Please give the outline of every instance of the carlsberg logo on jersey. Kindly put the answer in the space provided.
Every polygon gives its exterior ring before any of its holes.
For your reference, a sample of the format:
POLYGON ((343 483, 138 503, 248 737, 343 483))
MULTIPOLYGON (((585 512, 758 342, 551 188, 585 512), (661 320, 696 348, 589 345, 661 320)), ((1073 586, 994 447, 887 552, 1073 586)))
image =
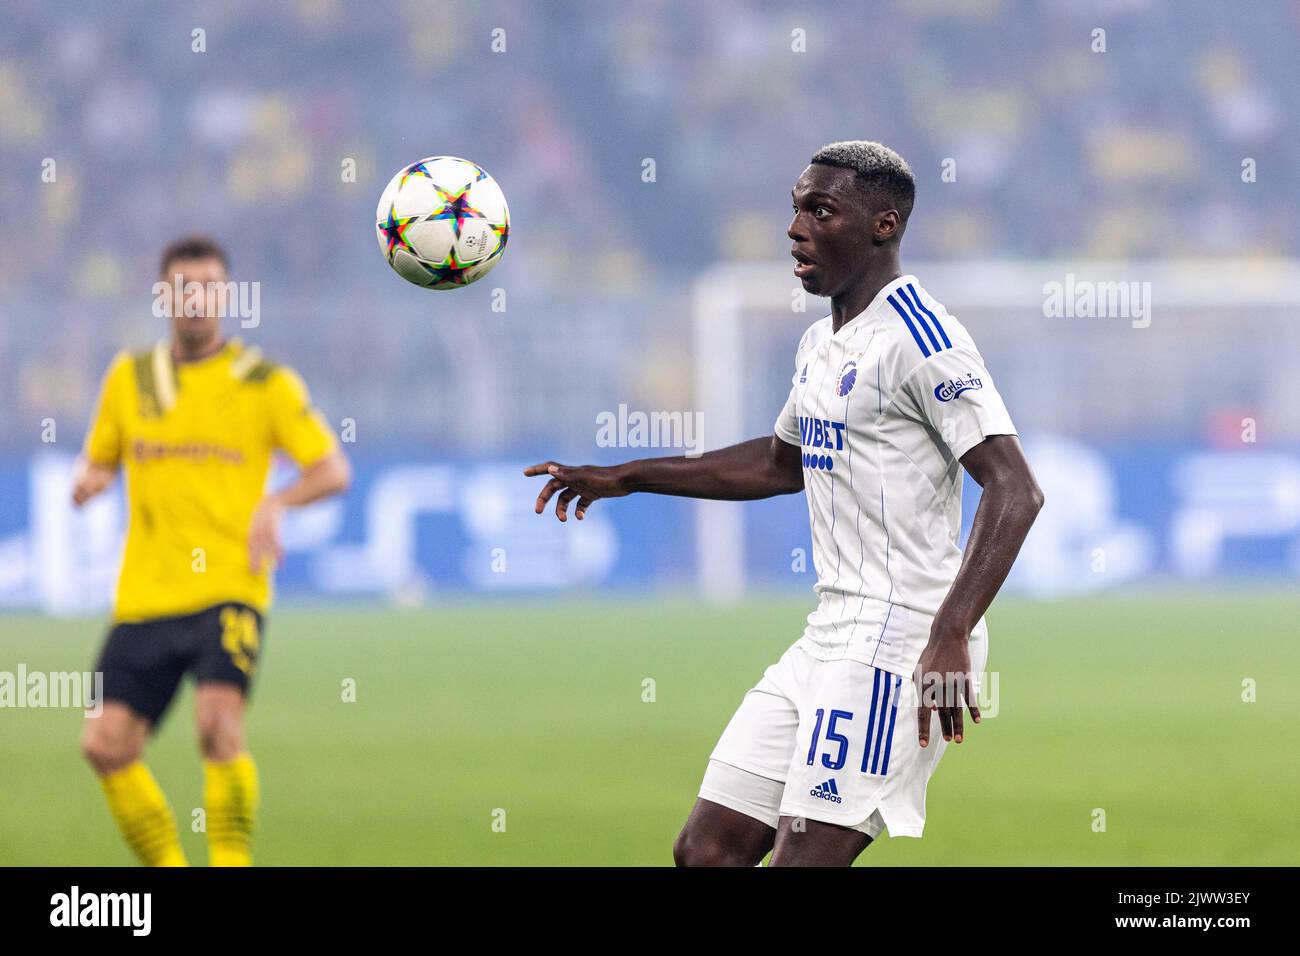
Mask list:
POLYGON ((941 383, 935 387, 933 394, 941 403, 950 401, 966 391, 980 389, 984 386, 982 380, 970 372, 963 378, 951 379, 941 383))

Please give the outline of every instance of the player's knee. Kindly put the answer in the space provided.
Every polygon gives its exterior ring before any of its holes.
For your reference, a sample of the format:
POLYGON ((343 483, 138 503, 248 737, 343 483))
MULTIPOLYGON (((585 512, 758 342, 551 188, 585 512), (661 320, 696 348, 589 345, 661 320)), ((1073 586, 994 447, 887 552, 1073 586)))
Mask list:
POLYGON ((122 769, 139 759, 141 755, 140 747, 134 745, 127 736, 107 732, 92 722, 84 729, 80 743, 82 755, 98 774, 103 775, 122 769))
POLYGON ((243 751, 243 735, 242 722, 237 715, 218 710, 199 716, 197 727, 199 748, 204 759, 219 761, 227 761, 233 759, 243 751))
POLYGON ((673 851, 675 865, 679 867, 745 867, 752 866, 759 862, 750 849, 719 835, 701 833, 688 826, 681 831, 674 844, 673 851))

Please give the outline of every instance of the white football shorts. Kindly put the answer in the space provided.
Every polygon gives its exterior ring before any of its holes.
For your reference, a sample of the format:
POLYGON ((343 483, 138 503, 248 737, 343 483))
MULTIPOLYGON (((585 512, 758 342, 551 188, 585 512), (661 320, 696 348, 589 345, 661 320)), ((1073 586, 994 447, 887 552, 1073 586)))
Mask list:
MULTIPOLYGON (((886 828, 891 836, 921 837, 924 825, 926 786, 946 747, 936 714, 931 713, 932 731, 927 748, 920 748, 917 737, 917 692, 911 676, 894 674, 851 660, 819 661, 796 644, 747 692, 712 753, 698 796, 756 818, 775 828, 780 816, 800 817, 857 829, 875 839, 886 828)), ((987 661, 987 636, 982 627, 970 643, 971 668, 980 683, 987 661)), ((964 715, 967 733, 973 727, 968 713, 964 715)))

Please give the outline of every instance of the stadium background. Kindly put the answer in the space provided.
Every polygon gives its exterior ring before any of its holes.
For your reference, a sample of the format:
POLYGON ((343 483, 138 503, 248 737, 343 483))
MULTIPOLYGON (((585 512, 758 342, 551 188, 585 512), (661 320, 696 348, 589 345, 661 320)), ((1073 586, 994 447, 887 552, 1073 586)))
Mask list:
MULTIPOLYGON (((797 634, 811 603, 805 506, 796 498, 739 506, 744 592, 706 601, 719 568, 693 503, 645 497, 597 506, 581 527, 534 519, 522 465, 550 457, 602 462, 666 451, 601 446, 601 414, 700 411, 718 356, 699 346, 717 301, 760 274, 776 292, 744 315, 746 359, 726 376, 745 435, 766 431, 785 395, 794 341, 822 303, 794 312, 787 254, 788 189, 816 145, 839 138, 879 138, 910 159, 920 186, 903 262, 976 333, 1043 480, 1049 503, 991 620, 999 710, 936 776, 926 840, 884 842, 863 863, 1294 863, 1300 840, 1288 810, 1300 796, 1295 748, 1275 740, 1296 699, 1300 555, 1300 406, 1295 401, 1300 89, 1294 57, 1300 14, 1295 4, 1097 3, 900 0, 869 5, 746 3, 297 3, 9 3, 0 59, 0 671, 85 669, 103 632, 121 526, 117 495, 76 516, 66 504, 68 476, 104 366, 121 346, 144 347, 163 331, 149 310, 158 250, 176 234, 200 229, 231 247, 234 277, 261 284, 261 324, 238 333, 300 369, 331 422, 352 421, 358 480, 348 498, 295 515, 250 736, 266 781, 261 863, 663 863, 714 740, 743 691, 797 634), (469 156, 497 177, 512 204, 506 260, 479 286, 445 295, 406 287, 380 260, 370 224, 376 196, 396 168, 431 153, 469 156), (1075 273, 1102 282, 1152 282, 1151 322, 1047 316, 1041 286, 1075 273), (345 679, 357 681, 357 703, 340 701, 345 679)), ((127 863, 76 746, 77 711, 0 709, 0 863, 127 863)), ((180 815, 199 802, 199 780, 184 701, 175 707, 150 759, 180 815)))

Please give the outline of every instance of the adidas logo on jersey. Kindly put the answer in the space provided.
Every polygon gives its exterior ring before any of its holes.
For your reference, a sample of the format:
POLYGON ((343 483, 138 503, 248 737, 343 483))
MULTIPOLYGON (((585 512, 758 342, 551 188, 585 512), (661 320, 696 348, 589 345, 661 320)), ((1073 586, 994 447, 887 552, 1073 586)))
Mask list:
POLYGON ((833 777, 825 782, 811 789, 809 792, 811 796, 837 804, 842 803, 842 798, 839 796, 836 782, 833 777))

